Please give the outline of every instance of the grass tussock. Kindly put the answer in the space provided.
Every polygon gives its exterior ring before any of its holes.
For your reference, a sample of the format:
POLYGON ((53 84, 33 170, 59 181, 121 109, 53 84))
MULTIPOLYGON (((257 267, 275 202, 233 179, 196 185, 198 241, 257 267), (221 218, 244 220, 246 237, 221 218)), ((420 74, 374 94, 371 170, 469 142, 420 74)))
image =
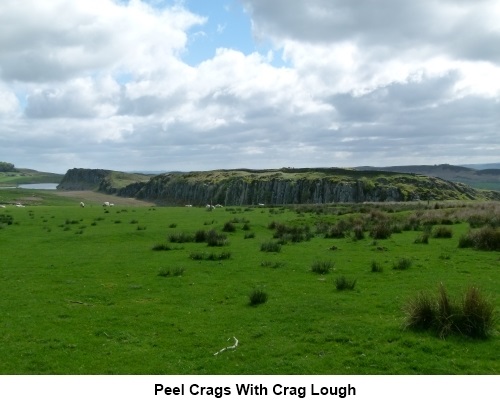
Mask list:
POLYGON ((451 298, 442 284, 440 283, 437 294, 434 298, 427 292, 420 292, 408 301, 404 307, 405 317, 405 327, 414 330, 432 330, 441 338, 454 334, 462 335, 474 338, 485 338, 489 336, 494 327, 494 305, 480 291, 476 286, 469 286, 465 291, 460 299, 451 298))
POLYGON ((458 248, 473 248, 478 250, 491 251, 500 251, 500 228, 494 228, 490 226, 488 226, 475 230, 471 230, 466 234, 462 235, 459 240, 458 248))
POLYGON ((249 305, 252 306, 256 306, 262 304, 264 304, 268 299, 268 295, 264 290, 260 289, 255 289, 250 293, 249 298, 249 305))
POLYGON ((371 272, 378 273, 384 272, 383 271, 383 266, 379 263, 375 261, 372 261, 371 264, 371 272))
POLYGON ((344 276, 340 276, 335 279, 335 285, 337 290, 340 291, 349 290, 353 290, 355 287, 357 280, 355 279, 349 279, 344 276))
POLYGON ((316 260, 311 266, 311 271, 314 273, 322 275, 327 274, 331 271, 333 270, 334 266, 333 262, 329 260, 324 261, 316 260))
POLYGON ((218 252, 220 253, 212 252, 211 253, 205 252, 193 252, 190 254, 190 258, 194 260, 200 260, 218 261, 227 260, 231 258, 231 252, 218 252))
POLYGON ((275 241, 268 241, 262 243, 260 249, 263 252, 272 252, 279 253, 281 250, 281 244, 275 241))
POLYGON ((399 258, 393 265, 393 269, 398 270, 405 270, 410 268, 412 264, 412 260, 410 258, 404 257, 403 258, 399 258))
POLYGON ((161 268, 158 273, 158 276, 165 277, 171 277, 169 276, 175 277, 179 277, 184 275, 185 269, 184 267, 180 266, 169 269, 165 268, 161 268))
POLYGON ((451 238, 453 235, 451 228, 443 226, 439 226, 433 230, 432 235, 435 238, 451 238))

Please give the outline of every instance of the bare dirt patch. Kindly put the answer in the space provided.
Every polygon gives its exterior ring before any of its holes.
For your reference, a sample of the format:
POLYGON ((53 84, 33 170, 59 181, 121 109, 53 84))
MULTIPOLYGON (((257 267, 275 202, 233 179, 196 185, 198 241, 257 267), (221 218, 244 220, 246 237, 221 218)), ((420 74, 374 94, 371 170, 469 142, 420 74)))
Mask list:
POLYGON ((120 206, 155 206, 155 204, 150 202, 139 200, 132 198, 127 198, 104 194, 92 191, 82 190, 84 191, 57 191, 53 193, 57 195, 74 199, 78 199, 83 202, 87 205, 101 205, 106 201, 114 204, 120 206))

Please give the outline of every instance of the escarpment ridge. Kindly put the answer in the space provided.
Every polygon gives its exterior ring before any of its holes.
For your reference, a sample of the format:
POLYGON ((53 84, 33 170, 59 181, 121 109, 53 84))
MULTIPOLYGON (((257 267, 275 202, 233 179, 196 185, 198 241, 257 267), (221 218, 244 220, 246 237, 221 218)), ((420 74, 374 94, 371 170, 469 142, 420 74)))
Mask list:
POLYGON ((392 202, 427 200, 500 200, 500 193, 495 191, 479 190, 462 183, 458 183, 424 175, 384 171, 343 169, 337 168, 284 168, 280 169, 258 170, 244 169, 201 171, 181 173, 168 173, 152 176, 95 169, 70 169, 59 184, 59 190, 78 190, 87 189, 125 197, 130 197, 154 202, 159 205, 193 205, 218 204, 229 206, 266 204, 267 205, 381 202, 392 202))

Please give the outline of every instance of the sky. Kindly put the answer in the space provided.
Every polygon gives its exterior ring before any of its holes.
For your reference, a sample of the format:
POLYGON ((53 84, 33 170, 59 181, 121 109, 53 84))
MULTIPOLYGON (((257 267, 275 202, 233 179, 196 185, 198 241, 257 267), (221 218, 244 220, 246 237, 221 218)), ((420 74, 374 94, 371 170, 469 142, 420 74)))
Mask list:
POLYGON ((500 2, 496 0, 271 0, 2 0, 0 8, 0 161, 12 162, 16 167, 63 173, 72 168, 95 168, 128 171, 188 171, 243 168, 391 166, 417 164, 469 164, 500 162, 500 2))

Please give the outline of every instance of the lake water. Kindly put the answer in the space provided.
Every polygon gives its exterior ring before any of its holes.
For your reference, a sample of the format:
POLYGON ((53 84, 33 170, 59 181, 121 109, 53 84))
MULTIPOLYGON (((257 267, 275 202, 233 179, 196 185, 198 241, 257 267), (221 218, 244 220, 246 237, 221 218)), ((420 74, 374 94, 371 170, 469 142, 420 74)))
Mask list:
POLYGON ((18 185, 19 188, 28 189, 48 190, 56 190, 58 183, 40 183, 36 184, 22 184, 18 185))

